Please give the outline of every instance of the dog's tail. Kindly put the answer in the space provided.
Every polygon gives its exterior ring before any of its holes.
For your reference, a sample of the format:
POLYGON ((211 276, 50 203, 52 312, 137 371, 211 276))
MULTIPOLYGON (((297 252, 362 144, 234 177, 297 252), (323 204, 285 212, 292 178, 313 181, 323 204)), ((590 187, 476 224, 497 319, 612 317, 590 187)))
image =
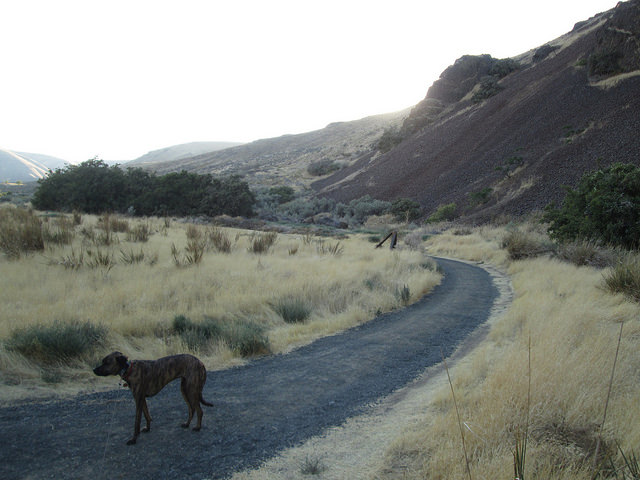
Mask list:
POLYGON ((214 406, 213 404, 208 402, 203 398, 202 393, 200 396, 200 403, 201 403, 206 406, 210 406, 210 407, 214 406))

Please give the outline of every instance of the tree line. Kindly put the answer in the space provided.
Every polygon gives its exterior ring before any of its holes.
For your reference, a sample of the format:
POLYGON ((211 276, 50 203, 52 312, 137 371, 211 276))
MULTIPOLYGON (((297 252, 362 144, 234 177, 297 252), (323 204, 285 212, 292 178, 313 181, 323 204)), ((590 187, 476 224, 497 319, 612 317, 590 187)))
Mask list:
POLYGON ((252 216, 255 197, 248 185, 238 175, 220 178, 207 174, 197 174, 184 171, 162 175, 157 175, 140 168, 128 168, 124 170, 118 165, 110 166, 100 159, 92 159, 77 165, 69 165, 64 168, 51 171, 47 177, 38 181, 38 187, 33 196, 32 205, 39 210, 78 211, 97 214, 107 211, 142 216, 184 216, 201 215, 214 216, 224 214, 235 216, 252 216))

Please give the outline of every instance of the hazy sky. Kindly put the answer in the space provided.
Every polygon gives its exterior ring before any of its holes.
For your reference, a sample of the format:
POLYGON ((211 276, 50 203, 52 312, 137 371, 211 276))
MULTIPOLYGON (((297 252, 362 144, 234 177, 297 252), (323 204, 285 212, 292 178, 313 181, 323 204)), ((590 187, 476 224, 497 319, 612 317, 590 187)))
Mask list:
POLYGON ((246 141, 314 130, 334 121, 344 121, 403 109, 417 104, 443 70, 462 55, 488 53, 499 59, 520 54, 570 31, 575 23, 616 6, 617 0, 454 0, 353 0, 173 0, 77 0, 0 0, 0 59, 3 65, 0 80, 0 148, 53 155, 75 163, 97 156, 106 160, 131 160, 151 150, 193 141, 246 141))

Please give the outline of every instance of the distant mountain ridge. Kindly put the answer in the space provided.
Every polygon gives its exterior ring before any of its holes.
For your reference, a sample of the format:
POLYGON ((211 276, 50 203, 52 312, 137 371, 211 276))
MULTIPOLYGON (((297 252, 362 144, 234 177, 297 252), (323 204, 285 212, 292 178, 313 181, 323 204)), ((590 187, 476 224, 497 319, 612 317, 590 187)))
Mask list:
POLYGON ((45 177, 50 169, 63 168, 67 161, 51 156, 40 154, 17 152, 5 149, 0 149, 0 182, 25 182, 34 181, 45 177))
POLYGON ((160 163, 149 163, 145 166, 161 174, 182 170, 197 173, 209 173, 217 175, 225 175, 236 174, 244 176, 252 186, 264 186, 286 184, 303 189, 308 187, 315 178, 307 172, 308 166, 320 162, 334 162, 341 166, 349 165, 376 145, 385 130, 392 127, 399 128, 403 120, 409 114, 408 110, 372 116, 353 121, 335 122, 322 129, 310 132, 264 139, 219 151, 206 153, 196 156, 175 161, 160 163))
POLYGON ((149 164, 174 161, 228 148, 234 147, 243 144, 238 142, 226 142, 204 141, 202 142, 193 142, 171 146, 151 151, 136 159, 125 163, 132 166, 142 166, 149 164))

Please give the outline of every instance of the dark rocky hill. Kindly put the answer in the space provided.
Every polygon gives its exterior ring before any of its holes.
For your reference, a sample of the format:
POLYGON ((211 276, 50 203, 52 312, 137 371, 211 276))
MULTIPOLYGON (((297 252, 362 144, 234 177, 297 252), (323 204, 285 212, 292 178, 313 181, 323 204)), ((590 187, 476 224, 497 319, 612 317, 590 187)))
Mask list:
POLYGON ((513 59, 497 60, 487 55, 462 57, 446 70, 429 90, 425 99, 415 107, 394 136, 393 148, 385 152, 369 151, 348 167, 312 184, 317 194, 343 201, 367 195, 387 200, 405 196, 417 200, 429 212, 444 204, 456 203, 459 213, 482 219, 501 214, 527 214, 563 197, 565 185, 575 185, 584 172, 615 162, 629 162, 640 165, 640 0, 619 3, 617 7, 578 24, 566 35, 513 59))

